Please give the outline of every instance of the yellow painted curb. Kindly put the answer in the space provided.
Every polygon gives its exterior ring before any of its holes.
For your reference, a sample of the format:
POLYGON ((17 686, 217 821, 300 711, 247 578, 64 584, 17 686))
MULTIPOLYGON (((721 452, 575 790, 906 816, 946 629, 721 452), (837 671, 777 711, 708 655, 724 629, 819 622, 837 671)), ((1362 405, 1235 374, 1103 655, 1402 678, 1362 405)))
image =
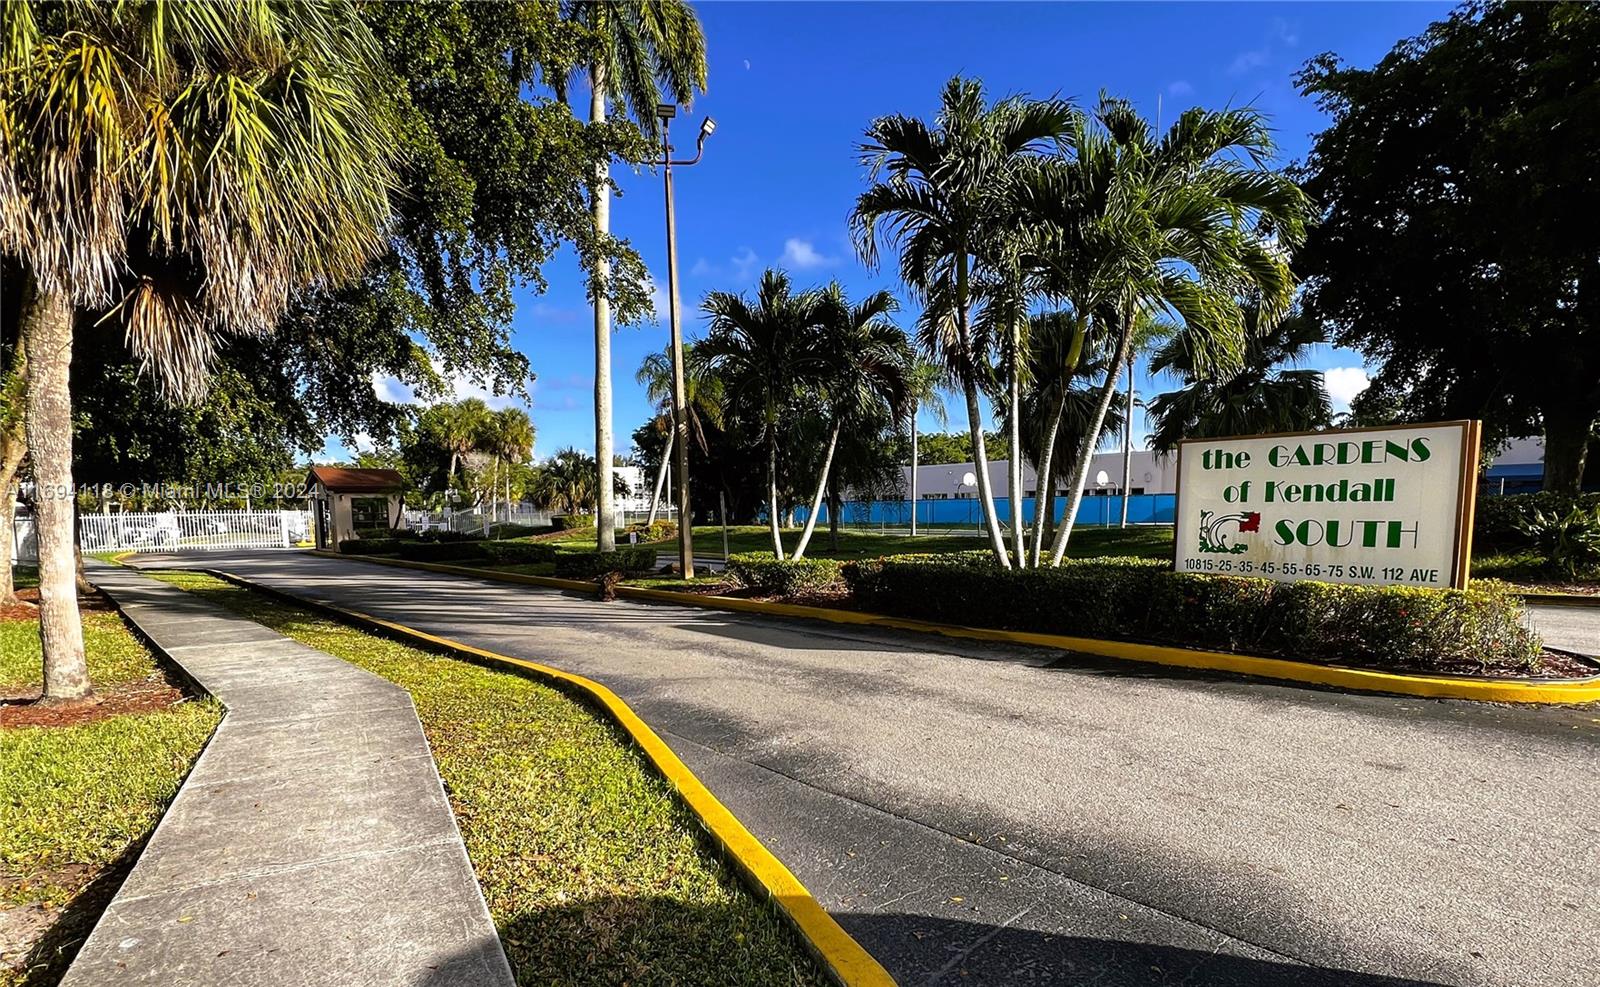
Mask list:
MULTIPOLYGON (((896 983, 884 968, 832 918, 795 876, 726 808, 653 730, 622 699, 601 683, 554 667, 489 651, 356 611, 269 587, 221 570, 204 570, 247 588, 326 612, 404 640, 421 642, 439 650, 494 664, 509 665, 579 690, 605 711, 632 739, 693 812, 750 885, 773 900, 837 982, 845 987, 892 987, 896 983)), ((408 562, 403 565, 448 570, 460 568, 408 562)), ((593 590, 595 584, 549 579, 593 590)))
MULTIPOLYGON (((1600 676, 1583 679, 1543 680, 1414 675, 1158 645, 1087 638, 1044 633, 977 628, 852 611, 618 585, 618 597, 730 611, 820 620, 834 623, 914 631, 975 640, 1046 647, 1123 660, 1239 674, 1342 689, 1435 698, 1511 703, 1572 704, 1600 702, 1600 676)), ((327 556, 499 581, 593 593, 594 583, 473 568, 320 552, 327 556)))

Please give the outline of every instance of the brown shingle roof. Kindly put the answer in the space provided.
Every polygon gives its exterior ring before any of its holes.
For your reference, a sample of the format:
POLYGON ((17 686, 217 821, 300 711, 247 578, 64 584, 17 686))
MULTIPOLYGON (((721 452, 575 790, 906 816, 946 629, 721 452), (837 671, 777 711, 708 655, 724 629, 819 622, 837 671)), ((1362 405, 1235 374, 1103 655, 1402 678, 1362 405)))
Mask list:
POLYGON ((407 483, 397 470, 382 468, 349 468, 322 466, 312 466, 307 476, 306 487, 319 483, 328 491, 334 493, 388 493, 402 491, 407 483))

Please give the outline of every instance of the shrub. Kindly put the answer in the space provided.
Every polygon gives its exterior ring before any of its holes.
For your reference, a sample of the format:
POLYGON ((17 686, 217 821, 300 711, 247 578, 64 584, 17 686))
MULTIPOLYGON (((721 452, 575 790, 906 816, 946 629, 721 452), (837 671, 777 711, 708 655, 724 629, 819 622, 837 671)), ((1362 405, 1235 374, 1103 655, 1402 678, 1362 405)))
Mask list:
POLYGON ((490 563, 497 564, 512 564, 545 563, 554 561, 557 554, 556 546, 550 544, 526 542, 486 541, 477 546, 490 563))
POLYGON ((476 541, 483 541, 483 536, 481 532, 460 532, 447 529, 435 529, 423 532, 418 536, 421 541, 437 543, 454 543, 476 541))
POLYGON ((1577 508, 1593 509, 1600 508, 1600 492, 1577 495, 1548 492, 1479 497, 1476 502, 1474 521, 1474 548, 1479 551, 1512 552, 1537 549, 1537 543, 1526 527, 1536 514, 1565 517, 1577 508))
POLYGON ((485 553, 486 542, 470 540, 455 540, 453 541, 429 541, 407 542, 399 544, 399 554, 402 559, 413 561, 432 562, 483 561, 488 557, 485 553))
POLYGON ((1107 639, 1119 639, 1281 657, 1320 663, 1352 663, 1429 668, 1456 666, 1463 661, 1500 666, 1532 666, 1541 651, 1538 639, 1524 624, 1522 603, 1504 584, 1480 579, 1467 591, 1313 583, 1279 583, 1263 579, 1176 573, 1160 560, 1122 559, 1071 560, 1056 568, 1013 570, 977 560, 947 561, 911 556, 856 563, 846 575, 864 605, 892 615, 981 626, 1107 639))
POLYGON ((841 583, 841 562, 827 559, 791 559, 779 560, 770 553, 751 552, 731 555, 728 560, 728 570, 742 585, 763 593, 787 595, 830 588, 841 583))
POLYGON ((491 537, 495 539, 511 539, 549 534, 556 530, 552 525, 530 525, 506 522, 491 526, 491 537))
POLYGON ((660 519, 647 525, 641 521, 627 526, 626 532, 638 532, 641 542, 658 542, 676 538, 678 534, 678 527, 676 522, 668 519, 660 519))
POLYGON ((419 536, 414 529, 378 527, 374 528, 359 528, 354 530, 358 539, 380 540, 415 539, 419 536))
POLYGON ((400 541, 393 538, 384 538, 363 537, 339 541, 338 549, 341 554, 385 555, 395 555, 399 550, 400 541))
POLYGON ((1554 570, 1570 578, 1576 578, 1600 567, 1600 502, 1592 507, 1576 506, 1564 514, 1533 509, 1518 525, 1518 530, 1530 539, 1554 570))
POLYGON ((587 528, 592 528, 596 525, 594 515, 574 514, 555 516, 552 520, 553 530, 560 531, 577 530, 587 528))
POLYGON ((592 578, 612 571, 633 572, 650 570, 655 566, 656 553, 653 547, 640 545, 620 547, 614 552, 602 553, 594 550, 561 552, 555 555, 555 575, 568 578, 592 578))

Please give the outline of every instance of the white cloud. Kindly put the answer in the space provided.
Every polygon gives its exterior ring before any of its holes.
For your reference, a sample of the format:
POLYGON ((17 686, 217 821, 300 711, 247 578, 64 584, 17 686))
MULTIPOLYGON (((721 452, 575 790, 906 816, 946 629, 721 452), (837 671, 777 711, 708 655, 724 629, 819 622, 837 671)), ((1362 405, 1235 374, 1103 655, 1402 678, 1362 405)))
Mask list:
MULTIPOLYGON (((745 281, 749 280, 760 263, 760 257, 748 246, 741 246, 736 253, 727 260, 726 264, 714 263, 703 257, 698 257, 689 270, 689 275, 694 278, 720 280, 731 276, 734 280, 745 281)), ((665 311, 664 304, 661 310, 665 311)))
POLYGON ((689 273, 691 277, 702 278, 711 276, 715 274, 716 270, 715 266, 711 264, 703 257, 698 257, 691 267, 689 273))
POLYGON ((655 316, 658 320, 666 320, 669 316, 669 304, 665 288, 659 283, 652 279, 649 291, 652 309, 655 316))
POLYGON ((780 262, 801 270, 811 269, 828 265, 834 260, 819 253, 810 241, 792 237, 785 240, 785 246, 780 262))
POLYGON ((733 266, 735 276, 741 280, 749 279, 754 270, 760 263, 760 258, 749 246, 741 246, 738 251, 729 261, 733 266))
POLYGON ((1169 84, 1167 91, 1169 95, 1182 97, 1193 94, 1194 88, 1192 84, 1186 80, 1176 80, 1169 84))
POLYGON ((748 71, 751 67, 751 63, 749 59, 744 59, 743 64, 744 68, 748 71))
POLYGON ((373 388, 376 395, 379 399, 390 403, 405 404, 414 402, 414 396, 410 388, 395 378, 374 372, 371 378, 373 388))
POLYGON ((1228 67, 1227 72, 1231 75, 1240 75, 1262 66, 1268 61, 1269 53, 1265 48, 1241 52, 1228 67))
POLYGON ((1354 399, 1370 385, 1370 377, 1364 367, 1336 367, 1323 370, 1324 385, 1336 410, 1347 410, 1354 399))

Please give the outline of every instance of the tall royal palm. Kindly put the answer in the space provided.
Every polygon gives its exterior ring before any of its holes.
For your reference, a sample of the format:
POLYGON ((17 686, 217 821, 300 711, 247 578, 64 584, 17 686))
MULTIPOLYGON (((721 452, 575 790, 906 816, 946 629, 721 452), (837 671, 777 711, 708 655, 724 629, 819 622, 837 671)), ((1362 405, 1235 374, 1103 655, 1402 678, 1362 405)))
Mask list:
POLYGON ((1062 558, 1108 411, 1142 317, 1157 314, 1183 321, 1198 373, 1209 374, 1238 366, 1247 334, 1238 298, 1259 298, 1266 321, 1278 318, 1287 310, 1295 285, 1287 257, 1303 240, 1310 204, 1293 180, 1267 167, 1274 150, 1265 118, 1255 109, 1185 111, 1159 139, 1126 100, 1104 98, 1074 136, 1072 159, 1029 169, 1019 182, 1017 195, 1032 216, 1030 252, 1047 282, 1056 282, 1078 311, 1108 312, 1106 336, 1096 347, 1110 357, 1086 438, 1069 479, 1070 501, 1052 547, 1052 562, 1062 558))
POLYGON ((904 332, 888 318, 899 306, 889 291, 877 292, 852 305, 836 282, 822 293, 822 317, 816 343, 822 358, 817 388, 829 430, 815 493, 807 519, 792 557, 802 559, 817 523, 842 429, 879 432, 876 423, 893 423, 911 409, 912 349, 904 332))
MULTIPOLYGON (((656 110, 664 91, 676 102, 688 103, 696 91, 705 91, 707 78, 705 35, 692 7, 683 0, 564 0, 565 16, 590 30, 596 54, 588 67, 591 123, 602 124, 608 120, 608 101, 624 108, 647 134, 656 131, 656 110)), ((594 308, 596 457, 597 471, 597 547, 604 552, 616 548, 612 473, 614 446, 610 346, 611 318, 607 287, 611 269, 603 249, 596 251, 591 289, 594 308)), ((609 239, 611 186, 608 161, 598 164, 591 206, 598 240, 609 239)))
MULTIPOLYGON (((676 430, 673 426, 673 380, 670 351, 649 353, 642 361, 635 376, 636 382, 645 388, 647 398, 658 410, 657 422, 666 421, 666 441, 657 471, 647 523, 654 524, 664 488, 666 472, 676 438, 676 430)), ((706 372, 703 362, 695 356, 693 344, 685 344, 684 351, 685 394, 689 436, 703 454, 708 450, 707 425, 720 428, 723 422, 722 405, 723 398, 721 381, 715 374, 706 372)))
POLYGON ((1264 329, 1258 329, 1258 309, 1252 305, 1244 307, 1248 332, 1243 359, 1236 372, 1210 375, 1197 373, 1184 332, 1174 336, 1153 355, 1151 373, 1170 372, 1182 377, 1185 387, 1159 395, 1149 405, 1154 424, 1151 446, 1158 451, 1172 452, 1183 438, 1213 437, 1315 429, 1330 424, 1332 414, 1321 371, 1295 367, 1313 346, 1329 342, 1324 326, 1297 312, 1264 329))
POLYGON ((978 387, 989 374, 993 341, 976 334, 970 312, 975 302, 974 281, 999 260, 1011 211, 1008 203, 1014 171, 1027 159, 1056 150, 1067 137, 1075 115, 1069 104, 1058 100, 1035 101, 1014 97, 988 105, 980 82, 953 77, 943 89, 940 110, 932 124, 901 114, 874 119, 860 148, 874 184, 859 196, 851 218, 858 253, 870 267, 878 263, 880 242, 899 251, 900 277, 925 303, 919 325, 920 345, 946 368, 963 389, 976 463, 976 476, 993 550, 1001 564, 1010 564, 999 527, 989 475, 978 387))
POLYGON ((778 479, 779 442, 787 413, 812 390, 827 362, 818 336, 826 315, 824 297, 816 291, 793 294, 787 274, 769 269, 762 275, 754 300, 727 292, 711 292, 701 305, 709 320, 709 333, 696 347, 697 358, 722 379, 729 404, 758 427, 757 440, 767 451, 768 517, 774 553, 779 560, 785 558, 779 522, 778 479))
POLYGON ((296 289, 349 280, 383 247, 393 176, 385 75, 374 41, 349 0, 312 0, 294 5, 231 2, 3 5, 0 30, 0 251, 20 263, 20 322, 29 357, 25 433, 38 486, 41 628, 46 698, 72 698, 89 693, 74 583, 71 405, 68 378, 75 319, 104 313, 93 325, 117 324, 132 351, 171 399, 192 399, 204 393, 219 336, 270 332, 296 289))
POLYGON ((534 426, 527 413, 519 408, 506 408, 493 412, 490 416, 487 429, 488 447, 495 457, 497 469, 504 468, 504 495, 508 512, 511 505, 511 475, 513 466, 527 461, 532 455, 536 434, 534 426))

